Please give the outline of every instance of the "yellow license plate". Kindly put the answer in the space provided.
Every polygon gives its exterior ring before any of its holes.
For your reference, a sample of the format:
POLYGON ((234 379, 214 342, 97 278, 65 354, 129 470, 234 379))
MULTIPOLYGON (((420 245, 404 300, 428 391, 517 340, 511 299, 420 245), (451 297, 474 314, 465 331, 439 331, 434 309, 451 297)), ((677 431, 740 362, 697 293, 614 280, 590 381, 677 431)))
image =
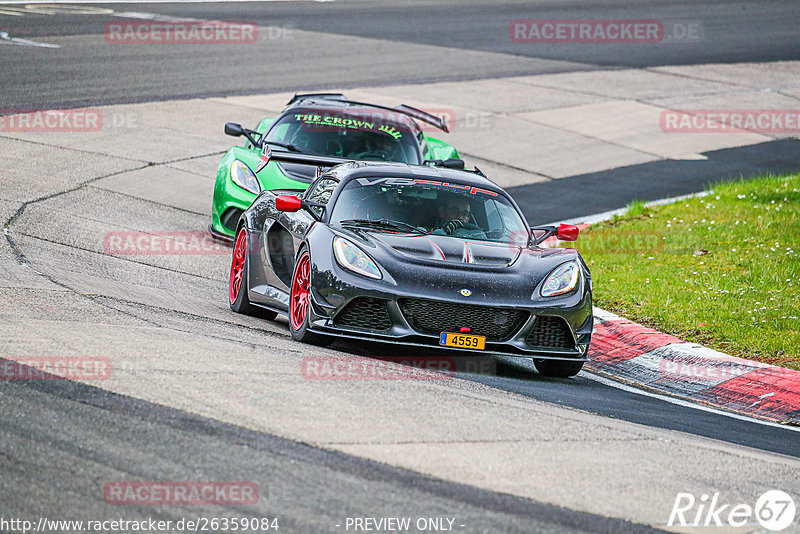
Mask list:
POLYGON ((466 334, 442 332, 440 336, 440 345, 459 348, 467 348, 471 349, 484 350, 485 346, 485 336, 479 336, 466 334))

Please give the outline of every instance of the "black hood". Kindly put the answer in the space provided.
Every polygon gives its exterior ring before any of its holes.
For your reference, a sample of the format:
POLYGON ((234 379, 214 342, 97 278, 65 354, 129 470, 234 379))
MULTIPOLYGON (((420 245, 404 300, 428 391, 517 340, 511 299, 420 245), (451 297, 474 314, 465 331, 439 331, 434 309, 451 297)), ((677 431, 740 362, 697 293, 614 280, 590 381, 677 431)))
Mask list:
POLYGON ((561 248, 523 247, 510 244, 476 240, 441 235, 394 232, 363 228, 339 227, 337 231, 349 237, 377 260, 381 261, 390 256, 393 261, 387 264, 395 264, 399 262, 407 264, 436 265, 469 269, 479 271, 524 271, 535 278, 541 278, 563 262, 578 258, 575 249, 561 248))
POLYGON ((533 292, 554 269, 565 262, 579 259, 577 250, 562 248, 521 247, 503 243, 470 240, 447 236, 398 233, 351 227, 337 227, 328 229, 350 240, 373 258, 388 277, 385 281, 429 298, 444 300, 462 299, 458 292, 465 288, 472 290, 471 304, 501 303, 505 305, 530 305, 533 292))
POLYGON ((441 262, 458 263, 498 267, 506 267, 512 265, 520 255, 521 247, 503 243, 495 243, 484 241, 472 241, 448 236, 432 235, 421 235, 381 232, 373 232, 365 231, 360 234, 366 234, 367 238, 379 243, 405 256, 441 262))

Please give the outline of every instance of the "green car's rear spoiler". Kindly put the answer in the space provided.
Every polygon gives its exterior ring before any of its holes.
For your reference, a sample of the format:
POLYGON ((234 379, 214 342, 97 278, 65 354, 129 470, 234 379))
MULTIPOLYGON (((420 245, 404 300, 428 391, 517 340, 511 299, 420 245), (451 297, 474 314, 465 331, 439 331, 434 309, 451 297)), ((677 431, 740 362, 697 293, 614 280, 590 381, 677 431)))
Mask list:
POLYGON ((269 145, 265 143, 262 152, 259 165, 255 170, 257 174, 271 161, 293 163, 312 165, 319 167, 330 167, 353 160, 349 159, 318 155, 283 152, 275 152, 270 149, 269 145))

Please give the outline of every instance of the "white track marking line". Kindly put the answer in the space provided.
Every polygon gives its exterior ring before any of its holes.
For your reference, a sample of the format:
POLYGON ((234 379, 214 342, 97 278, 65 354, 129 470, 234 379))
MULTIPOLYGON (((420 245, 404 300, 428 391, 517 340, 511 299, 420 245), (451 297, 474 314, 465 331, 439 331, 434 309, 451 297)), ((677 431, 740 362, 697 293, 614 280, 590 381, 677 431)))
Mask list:
POLYGON ((752 417, 707 406, 691 401, 647 391, 612 380, 588 371, 583 371, 580 375, 596 382, 628 392, 645 396, 661 400, 673 404, 728 417, 735 419, 767 426, 774 427, 796 432, 800 432, 800 426, 785 425, 752 417))
MULTIPOLYGON (((726 411, 701 404, 695 401, 649 391, 602 376, 584 368, 578 376, 618 389, 628 392, 653 398, 677 405, 728 417, 739 420, 792 431, 800 432, 800 426, 785 425, 733 412, 726 411)), ((535 369, 531 358, 506 357, 499 355, 492 356, 511 365, 529 370, 535 369)))
MULTIPOLYGON (((616 215, 622 216, 628 211, 627 207, 596 214, 578 217, 561 221, 551 223, 542 226, 557 226, 562 223, 569 224, 594 224, 612 219, 616 215)), ((705 191, 695 193, 671 197, 645 202, 644 207, 650 207, 669 204, 678 202, 692 198, 701 198, 709 195, 710 193, 705 191)))
POLYGON ((12 37, 6 32, 0 32, 0 44, 4 44, 20 46, 29 46, 49 48, 62 48, 58 45, 37 42, 25 39, 16 38, 12 37))

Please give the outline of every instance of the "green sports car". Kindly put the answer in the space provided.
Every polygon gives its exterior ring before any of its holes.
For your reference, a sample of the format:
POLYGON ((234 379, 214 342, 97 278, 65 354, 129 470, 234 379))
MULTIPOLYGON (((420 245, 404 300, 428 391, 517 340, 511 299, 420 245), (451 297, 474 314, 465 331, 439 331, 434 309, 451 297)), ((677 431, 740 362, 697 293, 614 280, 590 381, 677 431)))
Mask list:
POLYGON ((449 131, 444 119, 405 105, 390 107, 351 101, 339 93, 295 94, 278 118, 264 118, 253 131, 231 122, 225 125, 225 134, 246 137, 245 145, 232 147, 221 159, 214 188, 210 232, 215 238, 232 241, 239 218, 262 190, 304 191, 325 167, 352 160, 401 162, 413 165, 432 164, 464 168, 455 147, 425 134, 417 121, 431 125, 445 132, 449 131), (297 156, 292 158, 262 159, 262 152, 297 156))

